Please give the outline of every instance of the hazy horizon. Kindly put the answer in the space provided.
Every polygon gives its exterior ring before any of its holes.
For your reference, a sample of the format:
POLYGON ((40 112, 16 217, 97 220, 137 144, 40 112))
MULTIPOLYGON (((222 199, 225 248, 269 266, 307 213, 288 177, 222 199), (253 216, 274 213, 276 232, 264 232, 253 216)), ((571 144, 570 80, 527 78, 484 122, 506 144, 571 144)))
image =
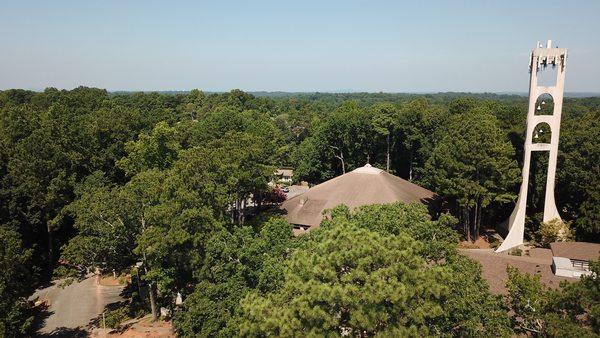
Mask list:
POLYGON ((183 91, 198 88, 208 91, 221 92, 237 88, 250 92, 345 92, 434 93, 438 92, 511 93, 528 92, 528 54, 537 42, 552 39, 555 45, 569 49, 565 91, 572 93, 600 93, 600 46, 597 42, 600 23, 595 17, 600 11, 600 1, 559 2, 552 0, 543 3, 462 1, 404 2, 381 1, 375 2, 349 1, 286 3, 271 1, 252 3, 230 1, 217 3, 140 1, 91 3, 69 1, 0 3, 0 27, 5 34, 0 36, 0 89, 20 88, 38 90, 50 87, 69 89, 80 86, 105 88, 110 91, 183 91))
MULTIPOLYGON (((448 94, 466 94, 483 95, 487 94, 498 95, 513 95, 527 97, 529 92, 495 92, 455 91, 424 91, 414 92, 406 91, 402 92, 368 91, 286 91, 277 90, 269 91, 260 90, 254 91, 250 90, 244 92, 261 96, 273 96, 280 93, 284 96, 290 96, 298 94, 371 94, 406 95, 425 95, 448 94)), ((241 90, 238 88, 232 88, 228 90, 220 91, 212 91, 199 88, 176 90, 134 90, 111 90, 104 88, 99 89, 106 89, 109 93, 113 93, 117 94, 122 93, 172 93, 176 94, 183 93, 188 93, 193 90, 199 90, 207 94, 217 94, 226 93, 235 90, 241 90)), ((595 97, 600 96, 600 92, 583 92, 565 92, 563 96, 572 98, 581 97, 595 97)), ((13 88, 11 89, 23 89, 38 92, 42 92, 47 88, 37 89, 13 88)), ((78 87, 62 89, 66 90, 71 90, 78 87)))
MULTIPOLYGON (((501 96, 515 96, 528 97, 528 91, 516 92, 500 91, 496 92, 484 91, 479 92, 471 91, 406 91, 402 92, 370 91, 353 91, 349 90, 345 91, 290 91, 274 90, 270 91, 258 90, 249 90, 244 92, 257 96, 270 97, 290 97, 296 95, 319 94, 338 94, 342 95, 361 94, 377 94, 400 95, 432 95, 455 94, 478 95, 484 95, 489 94, 501 96)), ((165 90, 111 90, 106 88, 94 87, 90 88, 98 88, 107 90, 111 94, 155 93, 180 94, 186 94, 193 90, 199 90, 207 94, 217 94, 226 93, 235 90, 239 90, 239 88, 232 88, 228 90, 218 91, 205 90, 198 88, 175 90, 163 89, 165 90)), ((600 97, 600 92, 594 92, 582 91, 580 92, 565 92, 563 97, 570 98, 600 97)), ((18 89, 29 90, 36 92, 42 92, 46 89, 56 87, 47 87, 45 88, 5 88, 0 90, 18 89)), ((74 90, 77 86, 72 88, 56 88, 60 90, 74 90)), ((87 87, 84 84, 77 87, 87 87)))

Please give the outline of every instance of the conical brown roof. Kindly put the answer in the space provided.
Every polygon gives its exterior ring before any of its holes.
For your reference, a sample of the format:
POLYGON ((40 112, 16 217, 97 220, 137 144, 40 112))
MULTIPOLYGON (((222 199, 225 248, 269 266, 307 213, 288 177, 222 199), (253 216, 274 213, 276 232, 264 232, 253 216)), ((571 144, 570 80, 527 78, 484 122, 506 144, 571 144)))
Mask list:
POLYGON ((352 209, 363 205, 392 203, 400 201, 405 203, 418 202, 429 204, 436 198, 436 194, 424 188, 381 170, 368 165, 364 166, 315 186, 304 193, 293 197, 283 203, 281 207, 286 213, 285 217, 292 224, 311 227, 318 226, 323 218, 323 210, 330 209, 342 204, 352 209))

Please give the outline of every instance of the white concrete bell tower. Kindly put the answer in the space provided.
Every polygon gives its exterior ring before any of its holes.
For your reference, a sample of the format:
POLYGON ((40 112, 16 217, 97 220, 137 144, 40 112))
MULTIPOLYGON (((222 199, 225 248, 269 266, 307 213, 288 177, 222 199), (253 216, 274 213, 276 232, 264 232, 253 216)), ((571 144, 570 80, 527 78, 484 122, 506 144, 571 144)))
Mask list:
POLYGON ((504 251, 523 244, 530 168, 532 152, 537 151, 548 151, 549 155, 546 186, 545 193, 543 221, 546 222, 556 218, 560 218, 555 201, 554 193, 560 126, 563 97, 567 50, 563 48, 553 48, 550 39, 545 48, 538 43, 530 56, 530 79, 529 102, 524 150, 524 156, 521 187, 516 205, 507 223, 508 235, 496 252, 504 251), (554 85, 538 86, 538 73, 550 66, 556 69, 556 77, 554 85), (544 115, 542 108, 547 111, 544 115))

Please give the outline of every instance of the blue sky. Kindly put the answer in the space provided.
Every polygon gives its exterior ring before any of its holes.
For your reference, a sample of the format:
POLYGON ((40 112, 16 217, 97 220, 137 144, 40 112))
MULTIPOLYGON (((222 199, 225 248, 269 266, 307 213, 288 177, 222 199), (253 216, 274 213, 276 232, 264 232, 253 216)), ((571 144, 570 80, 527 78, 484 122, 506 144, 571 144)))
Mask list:
POLYGON ((238 88, 245 90, 430 92, 443 91, 526 91, 528 87, 528 55, 536 42, 551 39, 561 47, 569 48, 566 91, 600 92, 600 1, 322 1, 54 1, 0 1, 0 89, 14 88, 41 89, 50 86, 67 89, 82 85, 118 90, 185 90, 197 88, 209 91, 220 91, 238 88))

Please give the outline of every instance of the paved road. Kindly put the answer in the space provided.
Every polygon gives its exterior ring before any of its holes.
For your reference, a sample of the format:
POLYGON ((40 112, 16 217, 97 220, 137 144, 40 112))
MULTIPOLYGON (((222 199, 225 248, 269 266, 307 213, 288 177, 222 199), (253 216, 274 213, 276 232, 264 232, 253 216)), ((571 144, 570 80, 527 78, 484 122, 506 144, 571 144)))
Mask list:
POLYGON ((123 288, 122 286, 108 286, 98 285, 96 276, 92 276, 80 282, 74 283, 64 288, 61 288, 55 285, 36 291, 32 298, 38 297, 43 300, 48 300, 50 304, 48 311, 52 314, 45 321, 39 333, 44 334, 49 334, 60 328, 74 329, 80 327, 84 327, 94 318, 103 312, 105 305, 123 300, 120 294, 123 288))

